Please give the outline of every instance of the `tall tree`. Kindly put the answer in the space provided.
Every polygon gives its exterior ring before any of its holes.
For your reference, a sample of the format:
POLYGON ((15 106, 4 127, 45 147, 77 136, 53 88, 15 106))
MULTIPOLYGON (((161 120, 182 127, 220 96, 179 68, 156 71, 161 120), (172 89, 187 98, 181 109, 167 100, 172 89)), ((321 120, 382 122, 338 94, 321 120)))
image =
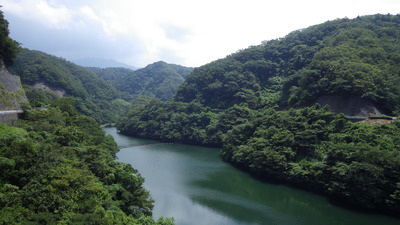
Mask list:
POLYGON ((19 43, 9 37, 8 21, 4 18, 3 11, 0 10, 0 59, 4 62, 6 66, 10 66, 12 63, 14 58, 16 57, 19 50, 19 43))

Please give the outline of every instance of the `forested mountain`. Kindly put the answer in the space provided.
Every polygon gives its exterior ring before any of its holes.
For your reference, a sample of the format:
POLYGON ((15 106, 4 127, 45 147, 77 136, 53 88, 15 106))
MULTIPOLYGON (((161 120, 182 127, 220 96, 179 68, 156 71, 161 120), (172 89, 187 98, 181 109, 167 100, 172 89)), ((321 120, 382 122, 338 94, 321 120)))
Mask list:
POLYGON ((343 114, 335 115, 328 108, 313 104, 320 98, 326 96, 344 98, 349 97, 373 104, 373 108, 390 115, 397 116, 400 112, 400 20, 400 15, 373 15, 349 19, 340 19, 292 32, 283 38, 267 41, 237 52, 226 57, 195 69, 180 87, 172 102, 153 101, 149 104, 133 109, 119 124, 120 131, 129 135, 173 141, 222 147, 222 157, 227 161, 263 179, 283 182, 319 192, 348 205, 396 214, 400 213, 400 140, 398 134, 400 130, 400 121, 384 125, 371 125, 349 122, 343 114))
MULTIPOLYGON (((71 98, 62 98, 53 96, 53 92, 36 92, 38 99, 53 98, 45 108, 25 110, 23 117, 14 122, 12 126, 0 123, 0 224, 127 224, 172 225, 174 220, 161 218, 156 221, 151 217, 153 204, 150 194, 143 186, 144 179, 140 175, 131 165, 116 161, 117 145, 111 136, 106 136, 105 133, 93 118, 80 114, 72 104, 71 98)), ((25 74, 24 81, 32 85, 39 81, 72 95, 89 100, 110 100, 116 96, 112 87, 95 76, 70 63, 43 53, 23 50, 18 60, 27 60, 23 63, 19 62, 15 66, 25 74), (87 87, 93 88, 95 92, 86 92, 87 87), (102 92, 102 88, 112 88, 102 92), (32 56, 30 60, 24 57, 32 56)), ((16 53, 20 50, 18 44, 8 37, 8 25, 0 9, 0 45, 2 61, 12 64, 16 53), (5 48, 8 52, 2 52, 5 48)), ((24 93, 17 79, 9 77, 1 62, 0 77, 1 89, 13 89, 6 95, 2 92, 2 100, 15 101, 14 96, 24 93)))
POLYGON ((356 18, 352 20, 346 19, 339 19, 293 32, 281 39, 266 41, 261 45, 242 50, 225 58, 195 69, 179 89, 176 100, 187 102, 196 101, 210 107, 224 109, 236 104, 245 102, 252 107, 262 104, 261 96, 270 96, 264 92, 273 93, 279 93, 279 105, 299 106, 310 103, 323 95, 353 95, 368 99, 376 103, 389 114, 399 109, 400 99, 399 72, 400 46, 398 42, 400 36, 399 25, 399 16, 374 15, 356 18))
POLYGON ((157 223, 151 218, 153 202, 148 191, 143 188, 144 179, 130 165, 116 161, 116 154, 118 149, 113 139, 105 134, 93 118, 81 115, 67 102, 54 107, 40 110, 27 110, 23 120, 19 120, 15 126, 8 126, 0 123, 0 166, 1 170, 0 181, 0 224, 173 224, 170 220, 160 219, 157 223))
POLYGON ((42 52, 25 49, 22 49, 15 60, 13 65, 10 69, 12 73, 20 76, 22 84, 31 86, 26 88, 26 92, 30 101, 34 104, 40 104, 49 102, 43 102, 43 96, 48 99, 53 99, 57 97, 50 93, 58 93, 60 97, 74 97, 77 108, 85 114, 94 118, 100 123, 111 122, 115 122, 119 111, 126 110, 126 104, 120 97, 120 93, 110 84, 106 82, 95 74, 82 67, 76 65, 61 58, 55 57, 42 52), (36 88, 32 88, 32 86, 37 87, 44 89, 43 91, 36 88))
POLYGON ((191 68, 185 67, 178 65, 165 63, 165 62, 160 61, 149 65, 144 68, 133 71, 123 68, 105 68, 107 69, 89 68, 89 69, 98 74, 98 75, 112 84, 120 91, 134 97, 138 95, 150 96, 155 97, 163 101, 169 100, 174 96, 179 85, 184 81, 186 77, 193 69, 191 68))

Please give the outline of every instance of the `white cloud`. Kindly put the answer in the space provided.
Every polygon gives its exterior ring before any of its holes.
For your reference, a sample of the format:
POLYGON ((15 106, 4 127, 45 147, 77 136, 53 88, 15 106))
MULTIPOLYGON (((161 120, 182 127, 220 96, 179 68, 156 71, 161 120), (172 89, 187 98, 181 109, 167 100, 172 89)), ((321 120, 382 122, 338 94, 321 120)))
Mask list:
MULTIPOLYGON (((361 15, 380 13, 385 14, 390 13, 395 14, 399 13, 400 1, 396 0, 303 0, 204 0, 200 1, 178 0, 112 0, 41 0, 0 0, 6 15, 10 14, 15 18, 24 19, 27 23, 40 24, 57 32, 74 32, 73 39, 79 42, 79 36, 86 42, 76 43, 77 48, 68 52, 76 51, 74 55, 63 53, 62 57, 78 57, 80 51, 85 56, 90 54, 90 47, 97 58, 109 56, 121 61, 138 66, 144 66, 152 62, 159 60, 191 66, 198 66, 222 57, 249 46, 258 44, 262 41, 284 36, 291 31, 338 18, 346 17, 351 18, 361 15), (96 40, 99 46, 96 50, 96 40), (81 45, 87 43, 87 48, 81 45)), ((12 30, 24 29, 22 27, 16 27, 12 30)), ((32 42, 29 48, 36 48, 32 42)), ((26 40, 17 40, 24 44, 26 40)))
MULTIPOLYGON (((54 4, 50 5, 48 1, 42 0, 14 0, 12 1, 8 1, 0 2, 6 12, 14 14, 27 20, 32 20, 55 29, 63 29, 67 28, 72 21, 72 17, 71 13, 68 8, 62 5, 54 4)), ((54 2, 53 0, 49 2, 54 2)))

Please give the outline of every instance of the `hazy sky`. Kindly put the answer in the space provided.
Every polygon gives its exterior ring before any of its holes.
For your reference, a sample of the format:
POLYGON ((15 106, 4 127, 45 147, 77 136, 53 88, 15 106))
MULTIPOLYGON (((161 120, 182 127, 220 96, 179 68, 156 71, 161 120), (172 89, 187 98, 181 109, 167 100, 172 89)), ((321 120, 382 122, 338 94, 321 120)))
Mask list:
POLYGON ((4 14, 9 23, 12 38, 21 43, 23 47, 42 51, 71 60, 89 57, 110 58, 139 67, 161 60, 186 66, 199 66, 253 45, 259 45, 261 41, 283 37, 292 31, 339 18, 353 18, 359 16, 379 13, 384 14, 400 14, 400 0, 0 0, 4 14))

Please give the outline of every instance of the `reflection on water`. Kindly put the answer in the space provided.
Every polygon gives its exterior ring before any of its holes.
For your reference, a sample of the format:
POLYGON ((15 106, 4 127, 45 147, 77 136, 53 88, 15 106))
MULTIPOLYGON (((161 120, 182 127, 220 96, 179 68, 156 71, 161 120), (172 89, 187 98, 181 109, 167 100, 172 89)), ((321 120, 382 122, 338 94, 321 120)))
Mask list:
MULTIPOLYGON (((369 215, 351 211, 331 205, 325 198, 303 191, 280 185, 263 183, 221 161, 219 157, 218 149, 184 145, 150 145, 122 149, 117 155, 120 161, 132 164, 145 178, 145 185, 155 200, 154 217, 173 217, 178 225, 200 224, 215 225, 255 224, 282 225, 291 225, 296 224, 303 225, 371 225, 382 224, 389 225, 400 224, 400 220, 388 217, 375 215, 369 215)), ((119 146, 125 146, 140 145, 155 142, 149 140, 133 138, 117 134, 114 128, 105 128, 106 132, 113 135, 119 146)))

